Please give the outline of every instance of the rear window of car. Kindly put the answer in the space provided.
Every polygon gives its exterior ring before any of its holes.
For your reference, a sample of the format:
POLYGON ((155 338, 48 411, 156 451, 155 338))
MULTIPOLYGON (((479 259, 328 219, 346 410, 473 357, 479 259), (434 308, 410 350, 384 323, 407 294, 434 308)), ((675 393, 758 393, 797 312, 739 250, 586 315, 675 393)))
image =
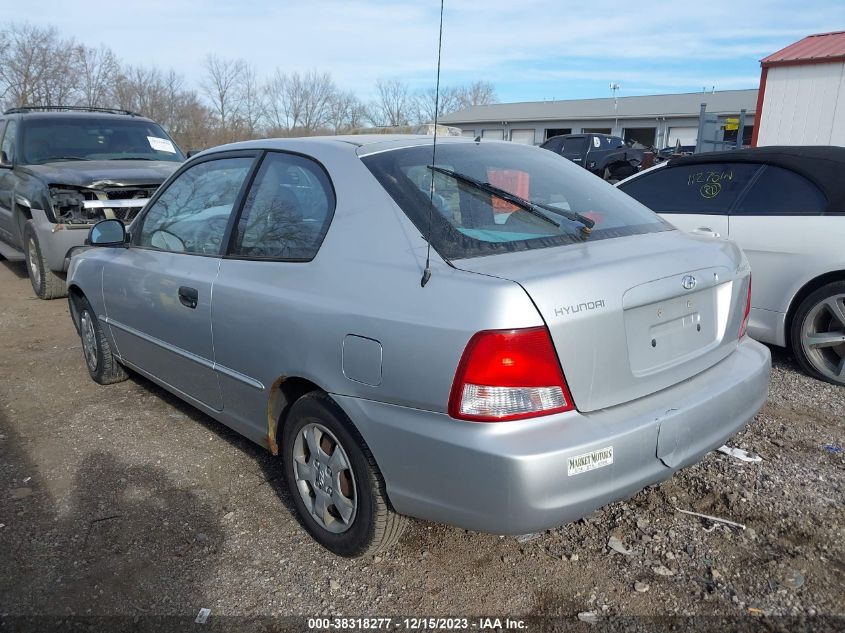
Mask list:
POLYGON ((520 145, 481 143, 445 143, 437 147, 436 166, 494 186, 517 196, 553 208, 537 214, 527 211, 512 203, 451 176, 431 170, 432 146, 426 145, 384 151, 361 157, 364 163, 423 235, 429 234, 429 218, 431 218, 431 244, 443 257, 455 259, 506 252, 536 249, 673 229, 670 224, 592 174, 554 153, 520 145), (559 214, 556 210, 576 212, 596 221, 592 233, 586 237, 581 230, 582 224, 559 214))
POLYGON ((758 164, 732 163, 712 163, 663 167, 620 184, 620 189, 654 211, 661 213, 727 214, 740 194, 744 191, 760 168, 758 164))

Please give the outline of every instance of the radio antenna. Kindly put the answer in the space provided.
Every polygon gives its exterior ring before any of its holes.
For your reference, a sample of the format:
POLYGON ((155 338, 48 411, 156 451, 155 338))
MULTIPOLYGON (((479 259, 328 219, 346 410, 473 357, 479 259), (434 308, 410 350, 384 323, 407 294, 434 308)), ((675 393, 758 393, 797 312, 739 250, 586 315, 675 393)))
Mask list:
MULTIPOLYGON (((441 62, 443 19, 444 0, 441 0, 439 33, 438 46, 437 69, 435 99, 434 127, 432 153, 432 166, 436 166, 436 150, 438 131, 439 105, 439 94, 441 62)), ((421 280, 421 287, 425 287, 431 276, 430 261, 432 226, 433 228, 433 212, 434 206, 433 199, 436 173, 432 170, 431 174, 430 193, 430 201, 428 230, 426 239, 427 243, 426 265, 421 280)))

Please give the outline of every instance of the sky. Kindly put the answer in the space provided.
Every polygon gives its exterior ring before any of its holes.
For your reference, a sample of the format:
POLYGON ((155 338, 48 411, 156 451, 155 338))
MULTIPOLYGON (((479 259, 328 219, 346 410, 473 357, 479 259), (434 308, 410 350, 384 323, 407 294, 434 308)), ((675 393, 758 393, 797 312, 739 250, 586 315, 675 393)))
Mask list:
MULTIPOLYGON (((845 29, 845 0, 708 0, 702 1, 512 0, 445 0, 441 85, 448 86, 479 80, 493 82, 501 102, 600 97, 611 96, 610 82, 619 83, 619 96, 758 87, 761 58, 809 34, 845 29)), ((440 2, 436 0, 299 0, 241 0, 235 3, 210 0, 9 0, 0 19, 54 27, 90 46, 108 45, 123 62, 177 70, 192 86, 198 86, 203 72, 202 60, 209 54, 247 60, 261 76, 269 76, 277 68, 288 72, 314 69, 330 72, 338 85, 366 99, 373 97, 377 79, 402 78, 415 90, 435 85, 440 2)))

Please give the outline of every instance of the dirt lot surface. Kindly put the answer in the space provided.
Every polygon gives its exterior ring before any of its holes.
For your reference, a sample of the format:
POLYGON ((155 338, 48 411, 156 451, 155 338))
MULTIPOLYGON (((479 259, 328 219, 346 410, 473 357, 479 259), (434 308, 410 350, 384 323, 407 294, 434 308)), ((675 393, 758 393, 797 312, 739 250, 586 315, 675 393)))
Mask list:
POLYGON ((842 630, 845 607, 845 477, 845 390, 802 376, 784 352, 775 349, 771 396, 765 408, 731 444, 758 453, 764 461, 750 464, 716 452, 661 485, 603 509, 584 520, 526 539, 504 538, 416 521, 393 551, 363 560, 340 559, 319 548, 298 525, 274 457, 138 376, 111 387, 98 386, 87 376, 80 345, 63 301, 35 300, 21 264, 0 263, 0 630, 46 629, 51 620, 20 620, 20 615, 62 616, 97 627, 105 621, 78 616, 126 616, 103 628, 113 630, 128 622, 137 627, 162 616, 181 616, 186 630, 202 630, 192 622, 201 608, 212 609, 205 631, 232 616, 238 630, 306 627, 266 616, 527 616, 531 627, 595 630, 629 616, 693 616, 694 629, 716 628, 715 616, 731 618, 736 629, 842 630), (748 526, 744 531, 677 513, 676 508, 722 517, 748 526), (613 536, 621 542, 623 554, 607 546, 613 536))

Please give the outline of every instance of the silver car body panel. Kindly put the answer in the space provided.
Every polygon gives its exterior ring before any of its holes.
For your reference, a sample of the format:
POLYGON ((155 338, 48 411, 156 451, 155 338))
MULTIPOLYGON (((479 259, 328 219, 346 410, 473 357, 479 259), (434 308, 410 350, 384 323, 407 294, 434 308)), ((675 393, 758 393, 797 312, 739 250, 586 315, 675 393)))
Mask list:
POLYGON ((525 534, 575 520, 608 503, 628 498, 643 488, 671 477, 677 470, 698 461, 702 455, 724 443, 747 423, 766 401, 771 359, 767 347, 746 338, 736 352, 694 379, 628 404, 587 414, 571 412, 541 418, 522 424, 462 424, 445 415, 344 396, 335 397, 353 420, 360 420, 362 433, 379 461, 393 506, 402 513, 476 530, 504 534, 525 534), (568 475, 568 459, 609 447, 613 449, 613 464, 584 473, 568 475))
POLYGON ((524 287, 535 303, 550 330, 575 403, 580 411, 590 411, 619 404, 657 391, 703 371, 735 350, 744 304, 748 270, 739 249, 729 241, 718 242, 674 232, 665 232, 548 249, 539 267, 536 251, 457 261, 454 265, 490 275, 509 277, 524 287), (697 281, 694 290, 683 289, 682 277, 692 274, 697 281), (707 324, 702 331, 695 329, 701 323, 707 324))
POLYGON ((202 153, 187 164, 212 153, 246 149, 288 150, 315 158, 331 176, 337 202, 332 223, 315 258, 309 262, 262 261, 169 253, 143 248, 92 248, 72 259, 68 285, 86 294, 122 361, 260 445, 273 449, 274 417, 268 415, 273 390, 288 377, 307 379, 329 393, 348 414, 379 463, 393 507, 406 514, 486 531, 516 533, 555 525, 666 477, 724 441, 751 419, 766 398, 770 360, 766 349, 753 341, 737 340, 746 272, 742 253, 729 242, 716 243, 674 231, 447 262, 431 251, 432 280, 420 286, 426 256, 426 240, 356 155, 432 142, 430 137, 257 140, 202 153), (489 424, 453 420, 446 412, 455 371, 468 340, 479 330, 539 327, 548 324, 578 411, 521 421, 489 424), (660 322, 637 311, 675 310, 688 300, 682 277, 691 272, 700 274, 703 318, 709 321, 721 309, 724 323, 701 346, 683 347, 694 335, 678 313, 675 326, 657 331, 663 343, 680 346, 657 368, 638 358, 643 349, 630 347, 626 321, 640 340, 660 322), (612 444, 613 465, 568 477, 567 458, 612 444), (555 307, 586 303, 599 295, 606 300, 604 320, 593 318, 600 310, 584 310, 570 319, 555 319, 555 307), (199 291, 196 311, 179 304, 178 288, 189 281, 199 291), (706 281, 715 270, 720 276, 718 283, 706 281), (720 291, 726 304, 714 304, 720 291))
POLYGON ((223 407, 218 378, 215 370, 211 325, 211 289, 221 261, 215 258, 131 248, 119 250, 120 255, 102 270, 105 319, 121 358, 151 373, 178 390, 220 411, 223 407), (190 286, 198 291, 197 307, 189 310, 179 302, 178 291, 180 286, 190 286))

